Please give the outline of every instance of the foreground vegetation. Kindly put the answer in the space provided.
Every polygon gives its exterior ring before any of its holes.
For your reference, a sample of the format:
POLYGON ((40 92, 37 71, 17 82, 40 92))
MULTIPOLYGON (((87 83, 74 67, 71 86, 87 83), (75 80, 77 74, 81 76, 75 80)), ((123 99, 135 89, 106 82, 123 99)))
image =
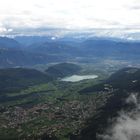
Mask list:
POLYGON ((51 136, 55 136, 61 139, 69 139, 70 134, 80 133, 78 131, 83 127, 86 119, 94 115, 96 108, 101 106, 105 102, 105 98, 106 94, 99 95, 96 93, 89 95, 80 95, 79 90, 85 87, 90 85, 91 81, 93 84, 95 81, 90 80, 86 81, 76 83, 65 83, 57 81, 51 82, 46 84, 42 84, 35 86, 30 87, 19 92, 10 94, 10 93, 5 94, 10 98, 6 101, 1 103, 0 116, 1 123, 0 130, 0 139, 6 139, 10 138, 11 132, 14 137, 15 135, 14 139, 17 139, 18 137, 22 138, 26 137, 27 138, 32 138, 41 136, 44 134, 51 136))
MULTIPOLYGON (((87 119, 91 117, 96 113, 97 109, 105 103, 108 93, 101 94, 95 93, 89 95, 87 94, 80 94, 79 91, 85 88, 98 83, 105 77, 105 74, 98 72, 99 78, 91 80, 85 80, 78 82, 73 83, 71 82, 63 82, 56 78, 54 78, 53 71, 51 71, 53 76, 52 78, 47 74, 32 70, 24 69, 6 69, 4 72, 6 73, 5 80, 8 84, 6 85, 10 90, 6 90, 2 90, 0 96, 0 124, 1 122, 0 131, 0 139, 34 139, 38 139, 44 136, 49 138, 54 137, 58 139, 70 139, 71 135, 75 135, 79 134, 82 127, 85 127, 85 123, 87 119), (14 87, 9 83, 13 83, 14 86, 18 88, 18 90, 13 89, 12 92, 9 91, 14 87), (12 81, 6 81, 10 79, 12 81), (35 76, 37 73, 37 77, 35 76)), ((67 65, 69 64, 64 63, 64 65, 56 65, 55 67, 51 67, 50 69, 61 69, 57 74, 65 75, 70 75, 72 68, 72 75, 74 72, 81 74, 90 73, 73 64, 67 65), (64 71, 62 70, 66 67, 64 71), (60 68, 56 67, 60 66, 60 68)))
MULTIPOLYGON (((97 79, 93 79, 76 82, 63 82, 58 78, 53 78, 49 80, 44 78, 46 74, 35 71, 39 75, 38 79, 42 82, 28 85, 30 86, 20 86, 17 90, 13 90, 11 93, 7 90, 3 90, 0 95, 0 124, 0 139, 5 140, 11 139, 16 140, 27 140, 36 139, 47 140, 51 139, 64 140, 83 139, 90 138, 88 139, 95 138, 96 140, 96 132, 103 132, 107 122, 108 118, 114 116, 119 109, 124 105, 122 99, 127 97, 129 91, 134 91, 135 88, 139 93, 140 70, 136 68, 127 68, 121 70, 109 77, 105 71, 101 71, 94 69, 93 70, 88 67, 89 70, 83 69, 78 72, 80 74, 90 74, 93 72, 99 76, 97 79), (120 83, 122 77, 124 82, 121 85, 120 83)), ((33 76, 25 78, 24 76, 20 74, 20 77, 27 80, 29 78, 29 83, 27 85, 32 81, 31 79, 37 80, 36 78, 33 76)), ((12 78, 12 80, 16 77, 12 78)))

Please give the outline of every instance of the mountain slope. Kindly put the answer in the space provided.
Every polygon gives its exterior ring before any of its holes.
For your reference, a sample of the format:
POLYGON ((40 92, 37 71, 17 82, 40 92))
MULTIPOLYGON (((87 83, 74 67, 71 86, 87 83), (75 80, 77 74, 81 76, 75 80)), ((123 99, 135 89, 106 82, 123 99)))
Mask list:
POLYGON ((10 67, 14 66, 23 65, 26 60, 26 58, 25 58, 23 53, 20 49, 21 45, 16 41, 13 39, 12 39, 5 37, 0 37, 0 65, 1 69, 3 67, 10 67))
POLYGON ((117 88, 126 90, 131 91, 131 90, 135 91, 133 90, 137 91, 138 90, 139 92, 140 88, 140 69, 138 68, 134 68, 128 67, 130 68, 126 68, 122 69, 115 73, 111 75, 109 79, 107 79, 106 83, 112 85, 113 88, 117 88))
POLYGON ((133 59, 135 58, 136 60, 139 56, 140 50, 140 43, 138 42, 125 42, 110 40, 104 39, 100 38, 102 39, 89 39, 81 43, 81 47, 85 52, 85 54, 89 55, 91 55, 89 56, 94 55, 98 57, 110 57, 126 59, 128 60, 133 59))
POLYGON ((58 62, 60 58, 56 56, 54 60, 54 56, 52 56, 48 54, 49 55, 44 55, 37 52, 35 53, 31 53, 24 50, 23 52, 22 48, 23 46, 13 39, 11 39, 4 37, 0 37, 0 68, 14 67, 25 66, 29 66, 39 64, 45 64, 51 61, 52 62, 58 60, 58 62))
POLYGON ((104 90, 102 91, 108 91, 114 89, 124 90, 129 91, 140 91, 140 70, 139 68, 127 67, 129 68, 124 68, 111 75, 109 78, 102 83, 95 85, 97 86, 92 86, 84 89, 79 92, 82 94, 93 92, 104 90))
MULTIPOLYGON (((119 116, 118 112, 122 110, 122 109, 126 111, 130 111, 137 106, 134 105, 136 104, 126 102, 127 98, 133 93, 137 92, 137 97, 139 100, 140 96, 140 69, 138 68, 134 68, 130 67, 132 68, 125 68, 118 71, 109 77, 105 82, 95 86, 96 87, 92 86, 81 91, 79 91, 83 94, 98 92, 98 94, 104 94, 109 93, 110 95, 111 96, 107 99, 105 104, 97 111, 96 115, 91 118, 87 121, 87 127, 83 129, 79 135, 75 136, 71 136, 71 140, 105 140, 98 136, 101 135, 105 133, 108 127, 108 126, 112 126, 115 119, 115 118, 119 116), (107 90, 105 88, 106 86, 107 90)), ((131 98, 131 102, 133 99, 134 98, 131 98)))
POLYGON ((4 37, 0 37, 0 48, 5 48, 9 49, 7 48, 11 49, 9 48, 15 49, 19 49, 21 46, 22 45, 15 40, 10 38, 4 37))
POLYGON ((55 78, 63 77, 71 75, 76 73, 80 71, 81 70, 80 66, 76 65, 77 64, 67 63, 59 63, 61 64, 57 64, 49 67, 46 71, 46 73, 50 75, 55 78))
POLYGON ((33 69, 17 68, 9 68, 7 69, 0 69, 0 93, 3 94, 5 92, 13 92, 17 90, 19 90, 23 88, 26 88, 33 85, 37 85, 38 84, 47 82, 51 80, 51 77, 39 71, 33 69))

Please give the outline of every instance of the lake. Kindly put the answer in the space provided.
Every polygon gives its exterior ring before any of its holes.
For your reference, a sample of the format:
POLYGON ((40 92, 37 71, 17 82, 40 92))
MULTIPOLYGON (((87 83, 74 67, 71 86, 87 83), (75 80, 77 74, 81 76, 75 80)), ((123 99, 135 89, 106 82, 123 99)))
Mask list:
POLYGON ((99 77, 96 75, 73 75, 71 76, 62 78, 61 81, 70 82, 76 82, 87 79, 94 79, 99 77))

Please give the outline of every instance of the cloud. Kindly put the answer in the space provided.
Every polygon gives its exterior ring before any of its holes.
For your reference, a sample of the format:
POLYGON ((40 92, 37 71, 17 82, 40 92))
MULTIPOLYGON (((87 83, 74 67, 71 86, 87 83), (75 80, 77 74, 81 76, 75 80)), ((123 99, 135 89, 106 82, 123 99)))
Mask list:
POLYGON ((140 10, 140 6, 136 5, 134 6, 128 7, 132 10, 140 10))
POLYGON ((133 10, 140 10, 140 1, 138 0, 134 0, 132 4, 130 5, 131 4, 127 5, 128 9, 133 10))
POLYGON ((135 95, 134 93, 130 95, 126 101, 128 104, 132 104, 135 105, 135 109, 132 109, 134 110, 127 112, 129 111, 124 111, 124 110, 119 113, 120 114, 118 118, 116 118, 116 122, 114 122, 114 124, 109 128, 108 129, 106 133, 106 134, 98 136, 103 140, 139 140, 140 138, 140 105, 138 101, 138 97, 136 93, 135 95))
POLYGON ((0 34, 6 34, 12 32, 14 30, 11 28, 7 28, 3 26, 4 25, 0 23, 0 34))
POLYGON ((140 5, 140 1, 136 0, 116 0, 118 1, 107 0, 103 1, 103 0, 51 0, 26 0, 22 1, 16 0, 0 0, 0 23, 3 24, 4 28, 11 28, 15 31, 19 30, 20 29, 26 29, 30 28, 34 29, 41 28, 58 28, 63 29, 61 28, 69 29, 73 30, 73 29, 77 30, 98 29, 98 28, 103 29, 107 29, 111 32, 110 28, 114 28, 114 32, 116 28, 121 28, 121 29, 132 26, 130 28, 134 29, 136 25, 140 25, 139 15, 140 11, 139 9, 135 10, 129 10, 132 8, 131 6, 135 7, 136 5, 140 5))

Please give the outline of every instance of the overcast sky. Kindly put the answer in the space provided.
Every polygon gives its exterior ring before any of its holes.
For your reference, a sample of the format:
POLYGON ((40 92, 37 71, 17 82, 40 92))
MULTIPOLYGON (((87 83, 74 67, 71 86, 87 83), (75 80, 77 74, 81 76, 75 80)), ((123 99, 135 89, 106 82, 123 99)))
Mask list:
POLYGON ((118 30, 125 30, 129 29, 128 32, 139 33, 140 29, 140 0, 0 0, 0 34, 5 34, 22 30, 41 28, 61 28, 77 30, 84 30, 93 28, 96 29, 102 29, 113 30, 114 32, 118 30))

